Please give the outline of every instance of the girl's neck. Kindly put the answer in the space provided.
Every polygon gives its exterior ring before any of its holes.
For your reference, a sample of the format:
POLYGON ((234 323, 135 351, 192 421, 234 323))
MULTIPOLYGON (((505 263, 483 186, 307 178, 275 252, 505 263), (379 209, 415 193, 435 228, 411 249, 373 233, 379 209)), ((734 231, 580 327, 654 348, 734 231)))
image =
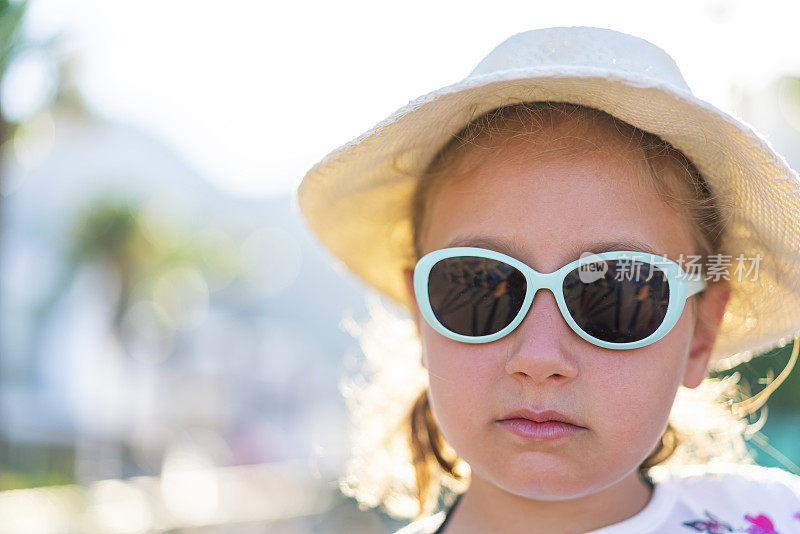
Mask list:
POLYGON ((492 532, 500 534, 530 531, 533 525, 541 533, 557 532, 561 534, 579 534, 620 522, 633 516, 643 510, 650 500, 653 492, 652 485, 640 477, 638 469, 618 483, 593 494, 574 499, 558 501, 536 501, 510 493, 473 474, 470 488, 459 497, 457 505, 452 510, 443 530, 443 534, 466 534, 492 532))

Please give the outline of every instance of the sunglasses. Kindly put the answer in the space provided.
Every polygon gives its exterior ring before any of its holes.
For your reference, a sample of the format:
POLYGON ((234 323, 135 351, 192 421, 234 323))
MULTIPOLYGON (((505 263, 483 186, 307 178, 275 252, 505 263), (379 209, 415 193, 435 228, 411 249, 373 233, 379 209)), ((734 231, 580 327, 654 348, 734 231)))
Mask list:
POLYGON ((487 249, 471 247, 454 247, 434 251, 423 256, 416 264, 413 276, 414 293, 423 317, 439 333, 453 340, 469 343, 485 343, 497 340, 511 333, 524 319, 539 288, 549 289, 555 296, 560 312, 573 331, 592 344, 610 349, 634 349, 654 343, 666 335, 678 321, 687 299, 705 289, 707 283, 697 274, 691 277, 675 262, 665 257, 638 251, 615 251, 587 255, 550 273, 540 273, 513 257, 487 249))

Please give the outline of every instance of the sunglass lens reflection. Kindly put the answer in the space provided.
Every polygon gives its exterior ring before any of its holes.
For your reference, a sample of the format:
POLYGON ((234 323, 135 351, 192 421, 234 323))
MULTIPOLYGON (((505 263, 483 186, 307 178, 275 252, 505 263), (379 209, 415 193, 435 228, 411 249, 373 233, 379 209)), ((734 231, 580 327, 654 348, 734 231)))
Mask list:
POLYGON ((526 289, 526 279, 519 270, 503 262, 481 257, 455 257, 441 260, 432 267, 428 281, 429 298, 434 315, 444 327, 458 334, 469 336, 484 336, 498 332, 510 324, 519 312, 525 297, 526 289))
POLYGON ((669 301, 669 284, 664 272, 655 265, 631 259, 601 261, 577 268, 566 276, 563 283, 563 289, 566 306, 576 323, 587 333, 603 341, 622 343, 642 340, 656 331, 665 318, 669 301))

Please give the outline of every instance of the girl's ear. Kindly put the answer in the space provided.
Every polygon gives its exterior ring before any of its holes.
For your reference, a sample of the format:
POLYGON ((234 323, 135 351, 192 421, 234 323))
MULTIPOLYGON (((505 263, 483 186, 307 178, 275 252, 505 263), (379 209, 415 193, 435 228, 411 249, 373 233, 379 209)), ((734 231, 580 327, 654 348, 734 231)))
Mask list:
POLYGON ((707 287, 702 296, 697 302, 696 311, 697 315, 695 324, 694 335, 690 349, 689 357, 683 381, 683 385, 689 388, 696 388, 707 377, 707 369, 711 353, 727 303, 730 297, 731 289, 729 281, 725 279, 720 279, 707 287))

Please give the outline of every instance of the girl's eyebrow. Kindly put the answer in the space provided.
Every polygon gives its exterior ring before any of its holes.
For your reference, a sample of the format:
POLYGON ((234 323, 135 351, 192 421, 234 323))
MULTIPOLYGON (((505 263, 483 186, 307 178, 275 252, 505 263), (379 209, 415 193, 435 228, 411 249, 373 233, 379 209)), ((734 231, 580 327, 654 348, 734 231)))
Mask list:
MULTIPOLYGON (((634 238, 621 238, 623 239, 605 240, 582 243, 570 250, 566 257, 566 261, 577 259, 584 253, 598 253, 614 251, 637 251, 656 255, 660 255, 649 245, 634 238)), ((444 248, 468 246, 490 249, 517 258, 524 257, 523 248, 516 240, 500 236, 460 236, 450 241, 444 248)))

